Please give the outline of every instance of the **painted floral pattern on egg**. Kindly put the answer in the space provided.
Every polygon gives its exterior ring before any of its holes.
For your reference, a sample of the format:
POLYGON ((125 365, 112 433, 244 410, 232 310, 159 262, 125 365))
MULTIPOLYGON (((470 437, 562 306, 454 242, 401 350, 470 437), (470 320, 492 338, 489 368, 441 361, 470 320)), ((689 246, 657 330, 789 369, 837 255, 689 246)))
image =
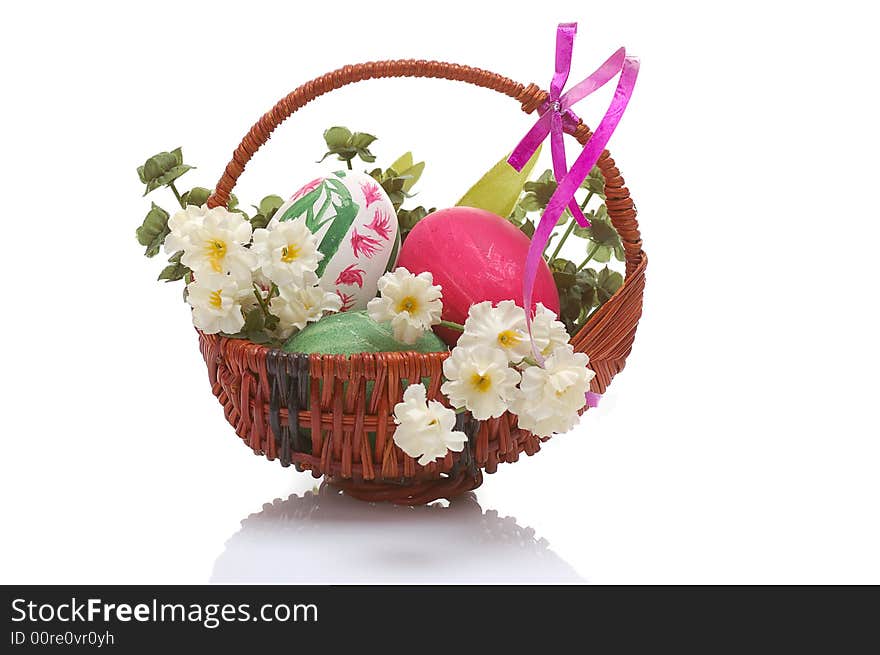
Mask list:
POLYGON ((324 256, 316 272, 323 288, 337 293, 343 304, 342 311, 365 309, 368 301, 376 296, 378 279, 383 273, 394 268, 400 244, 400 237, 396 213, 390 199, 378 183, 368 175, 354 171, 340 171, 313 180, 298 190, 278 211, 276 215, 280 221, 301 220, 318 239, 318 249, 324 256))

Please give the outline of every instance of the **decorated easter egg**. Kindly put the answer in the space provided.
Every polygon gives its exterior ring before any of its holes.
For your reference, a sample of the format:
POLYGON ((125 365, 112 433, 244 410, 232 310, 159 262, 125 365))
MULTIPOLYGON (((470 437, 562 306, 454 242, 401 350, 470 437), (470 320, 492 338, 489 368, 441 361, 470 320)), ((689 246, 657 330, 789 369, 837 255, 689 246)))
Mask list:
POLYGON ((396 212, 389 198, 378 182, 366 174, 353 171, 338 171, 311 181, 296 192, 274 215, 281 221, 302 220, 317 238, 319 251, 324 255, 316 271, 322 287, 330 291, 335 291, 342 301, 341 311, 364 309, 369 301, 376 296, 378 279, 388 270, 394 267, 400 244, 400 239, 396 212))
MULTIPOLYGON (((514 300, 518 305, 523 306, 522 283, 530 240, 524 233, 508 221, 486 210, 460 206, 436 211, 422 219, 410 232, 403 244, 397 265, 417 274, 426 271, 432 272, 434 282, 442 287, 443 319, 463 324, 472 305, 484 301, 514 300)), ((560 301, 551 271, 542 258, 538 268, 533 294, 533 306, 539 302, 559 315, 560 301)), ((457 342, 459 333, 443 328, 435 328, 444 341, 451 344, 457 342)))
POLYGON ((414 344, 406 344, 394 339, 389 323, 378 323, 369 317, 366 311, 351 311, 344 313, 330 314, 311 324, 289 338, 283 348, 287 352, 349 355, 366 352, 394 352, 413 351, 425 353, 430 352, 445 352, 447 348, 443 341, 430 330, 414 344))

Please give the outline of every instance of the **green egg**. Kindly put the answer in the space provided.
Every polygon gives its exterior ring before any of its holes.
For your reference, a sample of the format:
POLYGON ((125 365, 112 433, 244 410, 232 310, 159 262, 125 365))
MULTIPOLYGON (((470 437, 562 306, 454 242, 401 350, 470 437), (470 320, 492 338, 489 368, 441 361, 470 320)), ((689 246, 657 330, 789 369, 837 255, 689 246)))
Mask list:
POLYGON ((394 339, 389 323, 379 324, 372 320, 365 311, 349 311, 326 316, 290 337, 283 347, 284 351, 293 353, 349 355, 368 352, 395 352, 412 351, 424 353, 433 352, 444 352, 448 350, 446 344, 431 331, 426 332, 415 344, 406 344, 394 339))

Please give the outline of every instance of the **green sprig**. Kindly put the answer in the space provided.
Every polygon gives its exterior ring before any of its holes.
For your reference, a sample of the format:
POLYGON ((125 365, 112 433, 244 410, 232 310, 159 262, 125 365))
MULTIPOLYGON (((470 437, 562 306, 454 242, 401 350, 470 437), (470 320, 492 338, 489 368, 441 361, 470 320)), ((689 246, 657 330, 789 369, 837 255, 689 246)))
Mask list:
MULTIPOLYGON (((145 163, 137 169, 140 180, 145 186, 144 196, 161 186, 172 185, 174 181, 193 168, 183 163, 182 148, 177 148, 169 152, 161 152, 147 159, 145 163)), ((180 201, 180 196, 174 188, 175 194, 180 201)))
POLYGON ((153 202, 149 211, 145 217, 141 225, 136 231, 136 237, 139 243, 146 247, 145 254, 146 257, 154 257, 160 250, 165 239, 170 233, 170 229, 168 225, 169 214, 163 209, 153 202))
POLYGON ((376 158, 370 151, 369 146, 378 138, 367 133, 357 132, 351 132, 347 127, 335 126, 326 130, 323 135, 328 150, 319 161, 324 161, 328 156, 336 155, 339 161, 344 161, 350 171, 352 167, 352 160, 358 156, 362 161, 369 163, 375 162, 376 158))

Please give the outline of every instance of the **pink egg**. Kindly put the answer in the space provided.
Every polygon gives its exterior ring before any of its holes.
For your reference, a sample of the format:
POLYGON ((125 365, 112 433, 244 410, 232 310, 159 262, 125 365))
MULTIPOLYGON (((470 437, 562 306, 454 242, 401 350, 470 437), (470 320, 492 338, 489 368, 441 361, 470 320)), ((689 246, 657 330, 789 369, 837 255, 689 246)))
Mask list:
MULTIPOLYGON (((510 222, 488 211, 467 207, 454 207, 437 211, 422 219, 411 231, 403 243, 397 265, 417 274, 426 271, 433 273, 434 283, 443 286, 443 319, 463 324, 471 305, 488 300, 494 303, 504 300, 514 300, 518 305, 523 306, 522 282, 526 258, 530 243, 529 238, 510 222)), ((558 315, 560 308, 558 293, 550 270, 543 259, 538 268, 533 295, 533 308, 539 301, 558 315)), ((445 328, 436 328, 438 335, 451 346, 457 341, 459 333, 445 328)))

